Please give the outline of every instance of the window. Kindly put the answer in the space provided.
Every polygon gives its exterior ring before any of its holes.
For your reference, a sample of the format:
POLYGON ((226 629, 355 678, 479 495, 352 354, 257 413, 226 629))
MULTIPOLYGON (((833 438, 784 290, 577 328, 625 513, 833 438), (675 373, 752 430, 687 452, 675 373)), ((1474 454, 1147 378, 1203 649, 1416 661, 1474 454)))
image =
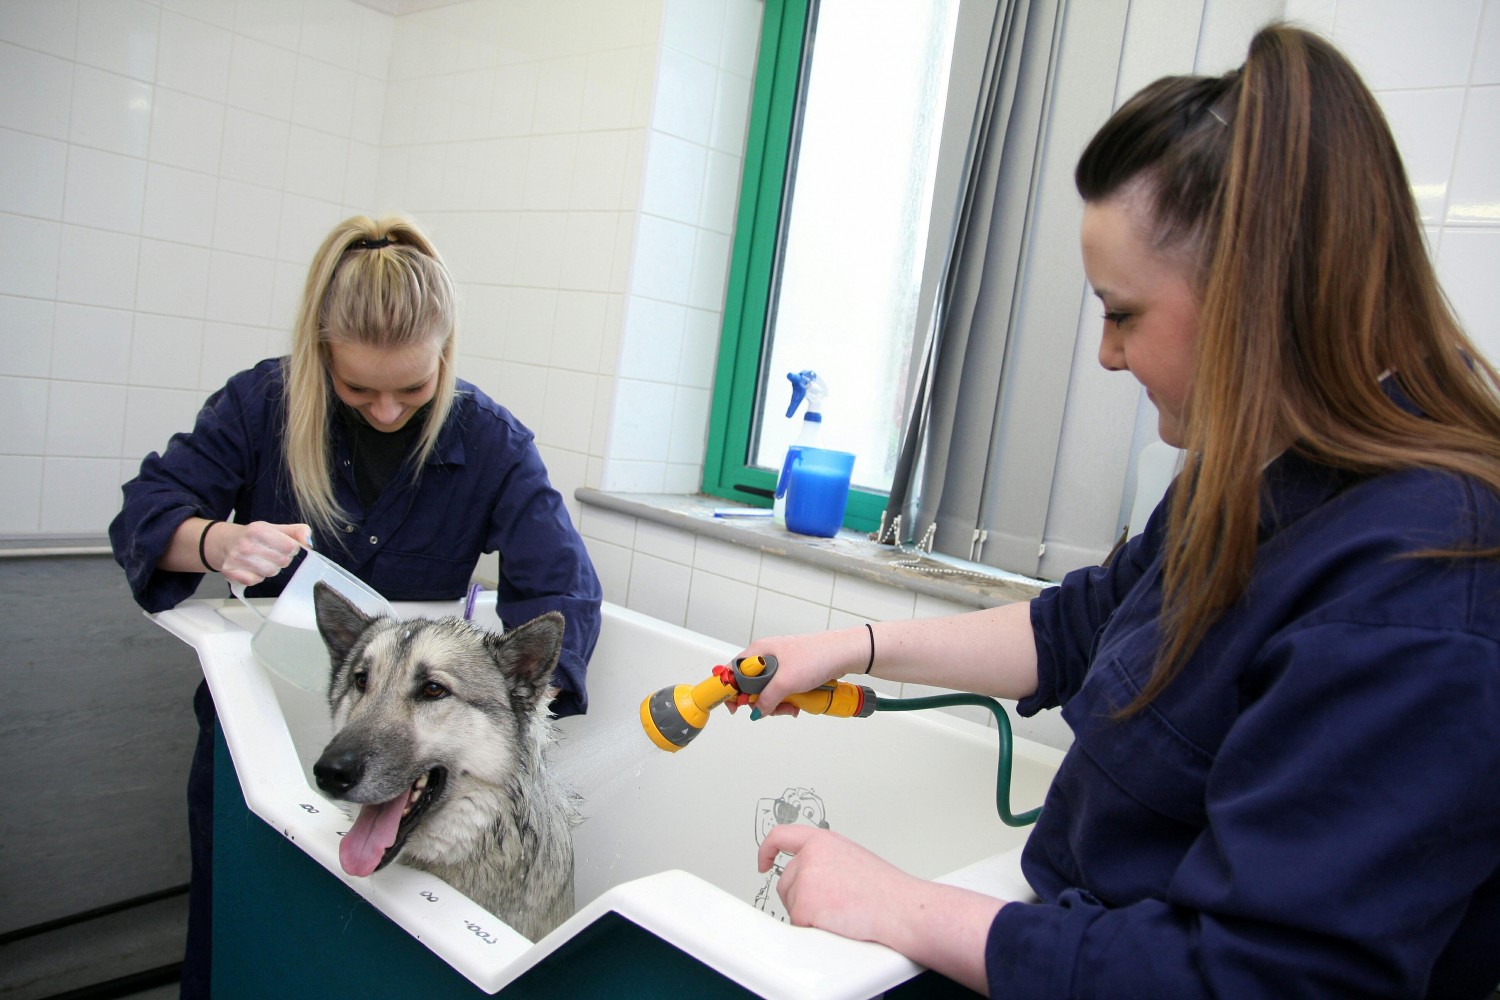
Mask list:
POLYGON ((769 361, 761 365, 751 450, 757 467, 778 469, 800 419, 787 420, 788 372, 815 369, 830 390, 823 439, 827 445, 857 454, 855 485, 883 492, 889 490, 896 456, 917 313, 941 119, 956 2, 820 0, 800 108, 783 239, 771 291, 771 314, 764 333, 769 361))
POLYGON ((913 4, 907 0, 773 0, 767 5, 731 277, 704 490, 713 494, 755 502, 766 497, 802 419, 785 417, 792 394, 787 372, 816 370, 828 388, 821 444, 856 453, 855 486, 846 523, 867 531, 875 527, 891 482, 908 395, 907 386, 918 318, 958 0, 913 4))
MULTIPOLYGON (((1190 70, 1206 34, 1184 30, 1164 38, 1148 27, 1127 38, 1127 6, 1086 7, 1059 0, 949 0, 920 4, 842 0, 767 0, 704 471, 705 493, 768 504, 782 455, 799 422, 786 420, 787 372, 813 367, 829 384, 823 443, 859 454, 845 526, 874 531, 886 506, 892 452, 920 387, 923 437, 901 489, 902 537, 931 542, 932 551, 1027 575, 1053 578, 1104 558, 1126 522, 1134 457, 1155 434, 1143 393, 1130 377, 1107 375, 1097 364, 1098 322, 1083 275, 1076 241, 1082 210, 1070 176, 1079 153, 1121 94, 1131 93, 1163 72, 1190 70), (842 23, 883 59, 880 72, 895 75, 903 46, 927 52, 903 85, 911 102, 892 100, 876 132, 885 152, 876 154, 847 140, 831 144, 853 155, 853 166, 819 165, 825 119, 821 53, 836 52, 842 23), (906 240, 874 270, 836 281, 818 270, 849 271, 855 252, 820 242, 856 231, 851 222, 818 220, 818 203, 805 218, 798 203, 822 169, 835 179, 835 192, 807 200, 889 208, 906 240), (859 194, 855 182, 903 174, 903 193, 859 194), (870 41, 887 20, 931 12, 923 27, 907 22, 892 42, 870 41), (875 323, 857 309, 870 303, 900 334, 873 347, 875 323), (809 289, 828 300, 811 306, 800 300, 809 289), (900 114, 925 99, 931 114, 900 114), (891 142, 901 129, 926 138, 891 142)), ((1199 25, 1204 14, 1201 0, 1168 0, 1172 24, 1199 25)))

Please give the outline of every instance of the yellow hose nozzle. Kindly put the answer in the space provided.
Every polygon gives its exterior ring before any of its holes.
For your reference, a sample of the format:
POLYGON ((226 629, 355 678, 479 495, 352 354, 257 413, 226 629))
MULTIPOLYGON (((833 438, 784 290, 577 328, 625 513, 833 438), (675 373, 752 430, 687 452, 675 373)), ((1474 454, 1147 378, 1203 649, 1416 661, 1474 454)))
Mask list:
MULTIPOLYGON (((669 752, 675 752, 688 744, 703 729, 713 708, 743 694, 753 703, 777 669, 776 657, 767 655, 738 659, 730 668, 716 667, 713 675, 695 685, 682 684, 662 689, 644 699, 640 707, 641 724, 654 745, 669 752)), ((836 680, 813 690, 789 695, 783 700, 805 712, 844 718, 867 717, 875 711, 877 702, 874 692, 866 687, 836 680)))
POLYGON ((643 700, 640 710, 642 724, 648 736, 661 749, 673 752, 688 744, 705 726, 711 709, 737 695, 738 691, 716 674, 695 685, 682 684, 660 690, 643 700))

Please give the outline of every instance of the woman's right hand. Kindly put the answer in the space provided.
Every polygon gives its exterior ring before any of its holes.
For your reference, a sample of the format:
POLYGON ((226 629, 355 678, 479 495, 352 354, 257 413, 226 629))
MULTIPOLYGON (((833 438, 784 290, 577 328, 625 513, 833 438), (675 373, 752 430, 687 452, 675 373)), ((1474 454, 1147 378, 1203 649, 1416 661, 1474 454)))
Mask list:
MULTIPOLYGON (((851 672, 862 672, 868 662, 869 642, 865 627, 859 625, 845 629, 800 635, 772 637, 755 641, 739 654, 736 658, 774 654, 778 663, 776 672, 754 705, 764 715, 776 713, 783 699, 790 694, 811 690, 851 672)), ((793 714, 797 709, 787 704, 780 714, 793 714)))
POLYGON ((311 528, 304 524, 274 524, 262 521, 256 521, 245 525, 229 522, 216 523, 209 531, 202 548, 209 561, 227 580, 247 586, 252 586, 278 574, 289 565, 303 545, 311 542, 311 528))

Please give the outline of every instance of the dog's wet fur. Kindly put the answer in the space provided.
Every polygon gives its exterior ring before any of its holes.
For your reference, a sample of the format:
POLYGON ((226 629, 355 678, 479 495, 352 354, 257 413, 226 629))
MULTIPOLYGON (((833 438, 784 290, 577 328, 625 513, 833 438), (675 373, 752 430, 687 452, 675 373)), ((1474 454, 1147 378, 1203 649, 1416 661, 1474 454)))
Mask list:
POLYGON ((348 874, 367 875, 396 859, 441 878, 533 941, 548 933, 573 912, 573 857, 571 831, 578 821, 575 797, 549 771, 547 754, 555 735, 547 708, 555 692, 549 683, 563 641, 564 616, 552 611, 499 636, 459 618, 401 620, 368 616, 328 585, 319 582, 314 591, 317 625, 332 659, 329 695, 335 734, 312 770, 319 787, 331 797, 361 805, 361 814, 340 845, 341 863, 348 874))

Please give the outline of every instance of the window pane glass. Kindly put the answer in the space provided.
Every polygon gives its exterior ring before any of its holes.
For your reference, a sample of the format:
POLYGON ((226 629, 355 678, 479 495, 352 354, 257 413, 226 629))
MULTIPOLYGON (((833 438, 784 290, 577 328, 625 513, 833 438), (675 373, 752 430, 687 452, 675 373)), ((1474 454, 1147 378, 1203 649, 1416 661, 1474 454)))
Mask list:
POLYGON ((790 197, 772 297, 749 463, 777 471, 801 424, 802 408, 790 421, 785 415, 792 396, 786 373, 814 369, 827 385, 821 445, 856 453, 855 486, 888 491, 900 443, 906 382, 911 356, 957 0, 820 0, 789 183, 790 197))

